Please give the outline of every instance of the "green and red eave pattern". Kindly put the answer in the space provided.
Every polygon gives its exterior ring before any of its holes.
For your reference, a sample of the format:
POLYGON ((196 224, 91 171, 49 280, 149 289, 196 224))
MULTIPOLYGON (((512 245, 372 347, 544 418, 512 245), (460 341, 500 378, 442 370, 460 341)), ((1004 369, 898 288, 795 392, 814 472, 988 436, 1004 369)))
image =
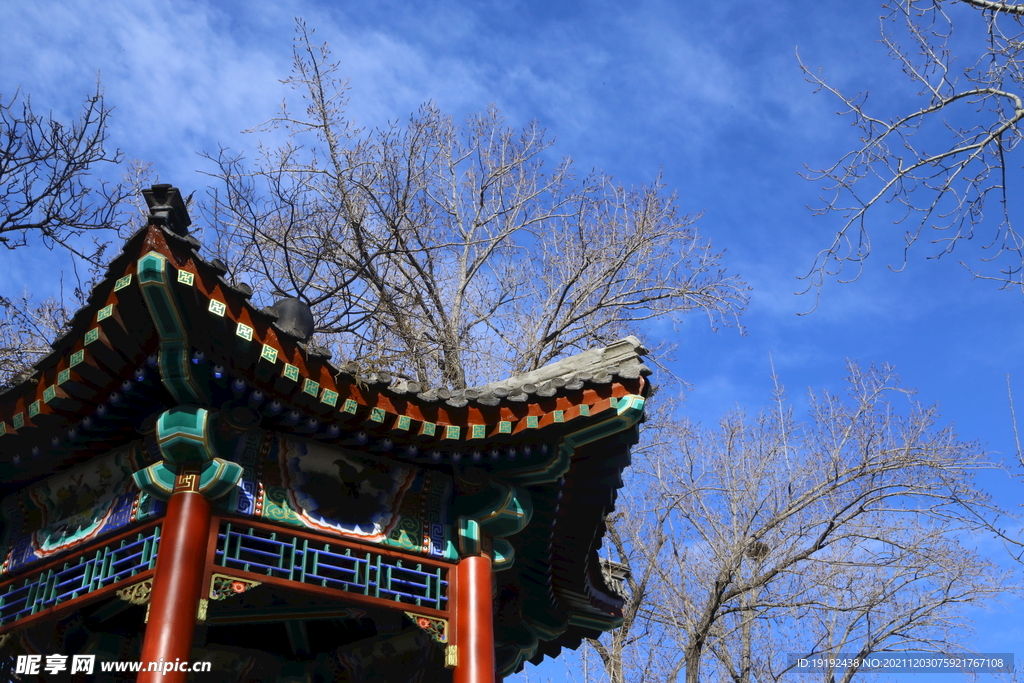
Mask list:
MULTIPOLYGON (((119 385, 158 351, 160 370, 176 402, 206 404, 202 384, 190 375, 193 351, 203 351, 208 363, 220 362, 231 376, 239 376, 305 414, 392 435, 396 439, 470 448, 494 442, 543 439, 537 430, 567 433, 578 419, 620 410, 622 398, 641 408, 648 386, 644 377, 616 381, 520 402, 504 401, 495 406, 473 404, 457 407, 390 392, 386 386, 368 384, 342 371, 273 324, 275 319, 251 305, 244 294, 226 283, 215 268, 198 257, 186 241, 152 224, 129 242, 137 258, 118 258, 112 266, 123 266, 98 286, 85 316, 75 316, 79 324, 37 368, 36 376, 0 397, 0 462, 17 456, 24 463, 46 451, 71 452, 61 432, 93 414, 97 400, 117 391, 119 385), (163 266, 163 281, 153 287, 153 263, 163 266), (166 328, 164 318, 177 318, 178 330, 166 328)), ((47 457, 47 473, 64 465, 47 457)))
MULTIPOLYGON (((555 618, 548 633, 527 629, 522 637, 533 646, 514 645, 516 668, 524 658, 538 660, 617 624, 621 601, 609 592, 596 563, 606 515, 611 512, 650 387, 644 371, 555 384, 557 389, 515 400, 463 401, 458 405, 390 387, 386 378, 354 376, 330 363, 328 358, 276 324, 275 316, 250 304, 247 292, 224 281, 224 268, 199 258, 196 240, 151 223, 131 238, 51 354, 36 364, 34 374, 0 395, 0 473, 7 492, 140 438, 140 433, 172 433, 160 425, 158 416, 177 405, 205 406, 225 413, 232 403, 229 383, 234 378, 283 406, 282 412, 301 414, 301 424, 271 423, 260 413, 263 428, 339 444, 354 434, 408 446, 395 459, 409 459, 414 448, 442 450, 452 457, 420 465, 450 468, 461 458, 466 465, 488 449, 544 447, 545 458, 482 463, 510 485, 531 487, 535 502, 534 523, 511 540, 523 562, 504 574, 524 591, 517 610, 545 609, 548 599, 569 605, 569 616, 555 618), (104 410, 116 414, 118 401, 153 405, 131 405, 133 420, 105 421, 104 410), (129 386, 147 376, 161 379, 141 400, 133 397, 129 386), (158 423, 148 425, 144 418, 150 411, 158 423), (215 382, 210 367, 223 368, 215 382)), ((462 539, 476 535, 468 528, 462 539)))

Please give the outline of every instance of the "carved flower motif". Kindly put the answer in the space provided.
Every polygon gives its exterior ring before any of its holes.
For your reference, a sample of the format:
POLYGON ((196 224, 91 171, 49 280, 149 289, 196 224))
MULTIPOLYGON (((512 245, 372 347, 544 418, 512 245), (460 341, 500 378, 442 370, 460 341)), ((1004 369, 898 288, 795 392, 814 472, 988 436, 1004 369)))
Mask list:
POLYGON ((231 588, 233 592, 238 593, 244 592, 247 588, 246 584, 240 581, 235 581, 231 583, 231 588))

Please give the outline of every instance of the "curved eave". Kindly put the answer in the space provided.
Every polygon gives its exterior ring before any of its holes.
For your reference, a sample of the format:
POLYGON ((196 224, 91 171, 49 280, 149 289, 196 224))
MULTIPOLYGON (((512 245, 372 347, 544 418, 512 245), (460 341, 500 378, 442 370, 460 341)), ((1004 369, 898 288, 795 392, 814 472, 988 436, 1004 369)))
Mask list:
MULTIPOLYGON (((212 407, 251 406, 255 389, 287 408, 272 415, 258 405, 259 427, 296 437, 390 452, 395 459, 447 467, 477 459, 485 470, 512 481, 549 461, 563 439, 616 416, 620 400, 649 393, 643 347, 632 337, 560 361, 535 371, 473 389, 420 391, 412 382, 396 382, 386 372, 361 376, 332 364, 328 356, 278 325, 275 311, 251 306, 247 291, 224 280, 225 269, 198 256, 199 241, 151 223, 131 238, 51 353, 37 363, 31 376, 0 395, 0 470, 7 488, 20 486, 137 438, 146 415, 175 403, 161 382, 154 359, 161 342, 138 282, 138 260, 153 251, 167 261, 167 287, 185 325, 189 353, 203 350, 207 365, 191 369, 212 407), (110 419, 95 420, 96 407, 140 370, 146 375, 130 405, 121 404, 110 419), (89 434, 68 435, 88 418, 95 423, 89 434), (293 424, 280 417, 294 409, 305 421, 293 424), (223 365, 222 378, 211 375, 213 364, 223 365), (244 389, 232 392, 232 381, 241 380, 244 389), (538 446, 528 459, 524 445, 538 446)), ((604 582, 597 560, 607 514, 611 514, 636 432, 636 426, 575 449, 566 469, 545 480, 543 473, 526 482, 535 497, 535 517, 525 531, 513 538, 518 558, 512 571, 523 578, 528 611, 543 612, 548 623, 530 659, 536 662, 612 626, 621 615, 621 603, 604 582)))
MULTIPOLYGON (((620 624, 623 602, 608 585, 601 570, 598 553, 606 530, 605 518, 614 511, 618 491, 622 486, 622 473, 630 463, 630 447, 637 439, 637 428, 633 428, 580 449, 558 487, 530 487, 534 500, 534 517, 527 528, 513 539, 518 554, 514 570, 523 592, 521 599, 524 622, 539 636, 534 650, 523 653, 524 660, 539 664, 545 655, 556 658, 563 648, 576 649, 584 638, 593 638, 620 624)), ((522 661, 515 670, 522 670, 522 661)))
MULTIPOLYGON (((135 365, 158 345, 154 328, 139 289, 137 265, 140 256, 154 251, 167 261, 168 292, 184 324, 187 343, 224 367, 229 375, 240 378, 307 414, 331 421, 366 424, 370 429, 385 429, 397 435, 465 446, 496 440, 535 439, 537 430, 559 432, 567 425, 613 407, 614 399, 646 391, 643 377, 651 372, 641 362, 642 345, 634 338, 623 339, 603 349, 593 349, 527 374, 465 391, 436 390, 413 392, 409 382, 395 382, 385 373, 357 377, 333 365, 326 354, 309 346, 276 324, 273 310, 255 308, 248 302, 248 293, 223 281, 224 268, 207 262, 197 254, 198 242, 152 224, 132 238, 90 300, 90 306, 75 317, 80 324, 67 339, 75 340, 89 334, 90 324, 111 339, 122 355, 135 365), (123 320, 142 330, 141 340, 125 333, 123 320)), ((22 392, 22 398, 6 405, 0 402, 0 433, 20 431, 11 421, 16 417, 31 428, 36 425, 27 412, 32 402, 43 398, 47 388, 57 384, 58 373, 72 366, 76 341, 66 344, 37 367, 40 383, 22 392)), ((41 417, 49 413, 45 399, 38 406, 41 417)), ((70 420, 83 414, 74 411, 59 416, 70 420)))
POLYGON ((156 352, 156 332, 136 288, 131 287, 129 275, 134 251, 142 248, 150 235, 145 228, 128 240, 122 253, 110 263, 106 276, 93 290, 86 305, 75 314, 67 332, 53 343, 53 351, 35 364, 30 375, 0 394, 0 470, 5 485, 32 480, 73 465, 97 451, 108 449, 138 437, 133 424, 123 421, 111 421, 98 433, 85 441, 90 447, 70 443, 66 438, 68 427, 94 414, 97 405, 103 403, 127 381, 131 381, 136 370, 146 365, 146 358, 156 352))

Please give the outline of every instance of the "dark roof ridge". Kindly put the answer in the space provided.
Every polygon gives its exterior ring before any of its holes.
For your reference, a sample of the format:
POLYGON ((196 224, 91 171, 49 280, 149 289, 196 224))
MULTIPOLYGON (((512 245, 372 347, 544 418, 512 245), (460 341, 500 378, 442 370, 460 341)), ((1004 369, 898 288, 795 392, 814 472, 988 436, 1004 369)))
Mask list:
MULTIPOLYGON (((524 395, 536 394, 542 397, 557 395, 559 389, 575 390, 582 387, 582 381, 591 381, 593 377, 603 375, 606 383, 616 376, 632 379, 652 374, 650 368, 642 363, 642 358, 650 352, 635 335, 629 335, 601 348, 590 349, 554 362, 535 370, 513 375, 505 379, 457 391, 436 386, 424 392, 421 383, 396 376, 388 389, 395 394, 416 394, 422 400, 434 402, 441 400, 450 404, 468 399, 487 404, 495 398, 515 396, 520 400, 525 400, 524 395), (450 392, 451 398, 444 396, 443 391, 450 392)), ((348 364, 343 364, 340 370, 349 374, 348 364)))
POLYGON ((530 385, 540 386, 557 378, 568 384, 577 373, 586 372, 593 374, 603 371, 611 375, 617 375, 620 364, 630 367, 640 366, 639 373, 646 375, 652 374, 640 361, 649 352, 636 336, 630 335, 613 342, 604 348, 590 349, 577 354, 551 363, 536 370, 521 373, 499 381, 472 388, 481 394, 490 393, 497 389, 512 390, 530 385))

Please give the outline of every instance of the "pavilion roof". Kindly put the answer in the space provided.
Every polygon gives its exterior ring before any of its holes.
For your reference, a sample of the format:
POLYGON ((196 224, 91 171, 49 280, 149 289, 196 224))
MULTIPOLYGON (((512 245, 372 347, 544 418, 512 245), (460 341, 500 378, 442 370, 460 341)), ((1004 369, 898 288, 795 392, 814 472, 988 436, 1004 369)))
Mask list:
POLYGON ((147 225, 130 238, 49 354, 0 394, 0 497, 144 436, 156 415, 179 402, 201 403, 226 413, 243 408, 238 399, 242 393, 260 391, 281 410, 256 414, 260 427, 292 436, 387 451, 395 459, 453 472, 470 464, 529 488, 534 500, 534 518, 525 530, 509 540, 516 546, 516 564, 501 575, 507 586, 518 586, 522 611, 543 612, 562 634, 540 642, 535 662, 613 625, 622 603, 603 577, 597 553, 636 434, 635 426, 581 445, 556 472, 549 463, 563 437, 622 412, 630 399, 650 393, 642 344, 633 336, 500 381, 465 390, 427 389, 382 371, 360 374, 355 364, 332 364, 328 351, 305 343, 301 330, 283 326, 277 309, 252 305, 250 288, 227 281, 224 263, 200 257, 200 242, 187 232, 188 218, 178 210, 154 211, 147 225), (158 355, 172 315, 157 314, 141 283, 154 263, 164 268, 164 288, 179 319, 187 379, 169 380, 158 355))

